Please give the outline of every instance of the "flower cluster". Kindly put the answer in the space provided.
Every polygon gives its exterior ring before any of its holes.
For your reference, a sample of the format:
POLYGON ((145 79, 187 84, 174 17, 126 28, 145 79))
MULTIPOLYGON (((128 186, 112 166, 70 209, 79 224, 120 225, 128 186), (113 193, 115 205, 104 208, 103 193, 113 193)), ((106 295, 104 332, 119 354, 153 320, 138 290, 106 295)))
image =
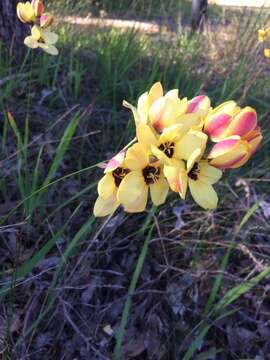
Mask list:
POLYGON ((190 100, 186 98, 180 99, 177 89, 171 90, 164 95, 162 85, 158 82, 153 85, 149 91, 140 96, 136 108, 124 100, 123 105, 132 111, 136 126, 136 142, 127 149, 121 151, 109 161, 105 167, 104 175, 98 184, 98 197, 94 206, 94 216, 105 216, 113 213, 119 205, 123 206, 125 211, 133 213, 145 211, 149 193, 153 203, 159 205, 165 202, 169 189, 179 194, 181 198, 185 200, 187 189, 189 189, 194 201, 204 209, 213 209, 217 206, 218 198, 213 186, 221 177, 223 169, 237 168, 245 164, 256 150, 262 139, 261 131, 257 124, 257 118, 256 111, 250 107, 241 108, 233 101, 226 102, 215 108, 211 107, 210 99, 204 95, 198 96, 190 100), (208 140, 215 143, 208 152, 208 140))
MULTIPOLYGON (((268 41, 269 44, 270 36, 270 28, 263 28, 258 30, 258 41, 262 43, 266 43, 268 41)), ((270 48, 265 47, 264 49, 264 53, 265 57, 270 58, 270 48)))
POLYGON ((20 2, 17 5, 17 15, 20 20, 24 23, 29 24, 31 28, 31 36, 27 36, 24 41, 25 45, 32 49, 39 48, 52 55, 58 55, 58 51, 55 45, 58 39, 58 35, 52 32, 51 32, 50 28, 53 22, 53 15, 48 12, 44 12, 42 0, 32 0, 31 4, 28 0, 25 4, 20 2))

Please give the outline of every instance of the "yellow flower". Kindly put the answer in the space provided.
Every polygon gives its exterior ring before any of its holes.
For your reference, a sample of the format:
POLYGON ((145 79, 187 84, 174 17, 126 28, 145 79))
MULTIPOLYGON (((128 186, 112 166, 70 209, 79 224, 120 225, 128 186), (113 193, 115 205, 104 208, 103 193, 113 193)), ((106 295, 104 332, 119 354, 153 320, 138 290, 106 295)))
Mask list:
POLYGON ((196 130, 196 128, 200 121, 199 117, 193 114, 186 114, 179 118, 179 123, 171 126, 164 129, 162 133, 159 135, 148 125, 141 123, 136 126, 136 132, 138 141, 144 148, 148 154, 153 155, 164 164, 170 162, 170 160, 175 158, 187 160, 192 152, 198 147, 203 148, 204 150, 207 140, 207 136, 201 132, 196 130))
POLYGON ((168 183, 164 177, 162 165, 158 161, 151 162, 146 151, 140 143, 136 143, 131 147, 129 148, 126 155, 125 164, 130 171, 121 182, 117 194, 117 199, 124 207, 125 211, 133 213, 144 211, 147 203, 149 190, 153 202, 156 206, 164 203, 169 189, 168 183))
POLYGON ((41 29, 41 28, 37 26, 33 26, 31 30, 31 36, 26 37, 24 41, 24 44, 30 48, 34 49, 36 48, 40 48, 46 52, 52 55, 58 55, 58 51, 56 47, 53 45, 56 43, 58 39, 58 35, 52 32, 47 29, 41 29))
POLYGON ((19 2, 17 5, 17 15, 20 20, 25 23, 29 23, 31 24, 38 23, 39 19, 43 16, 43 4, 42 0, 32 0, 32 2, 26 1, 28 2, 24 3, 19 2))
POLYGON ((188 101, 188 104, 187 113, 193 113, 198 115, 202 117, 203 118, 207 115, 209 111, 211 106, 211 102, 209 98, 205 95, 199 95, 188 101))
POLYGON ((259 29, 258 32, 258 41, 260 42, 264 42, 269 36, 270 38, 270 28, 261 28, 263 29, 259 29))
POLYGON ((264 55, 266 58, 270 58, 270 48, 265 48, 264 51, 264 55))
POLYGON ((98 184, 98 197, 95 203, 93 211, 95 217, 99 217, 106 216, 112 214, 117 209, 120 204, 117 198, 118 189, 124 177, 129 173, 129 169, 125 165, 125 151, 122 150, 115 156, 109 161, 105 169, 105 175, 101 179, 98 184))
MULTIPOLYGON (((247 141, 242 139, 239 136, 235 135, 224 139, 215 144, 211 150, 208 156, 210 160, 211 165, 221 169, 232 168, 238 168, 244 165, 249 159, 252 154, 256 149, 252 153, 252 148, 247 141)), ((261 138, 259 134, 256 134, 256 142, 255 146, 258 147, 261 138)))
POLYGON ((164 95, 162 86, 160 82, 156 82, 151 88, 149 92, 146 92, 139 97, 137 105, 137 108, 125 101, 123 103, 124 106, 132 110, 136 125, 137 124, 142 123, 147 124, 151 124, 157 133, 161 133, 163 129, 172 125, 176 123, 176 119, 187 111, 188 106, 188 102, 187 97, 181 100, 178 96, 178 89, 174 89, 168 92, 164 95))
POLYGON ((36 19, 35 11, 32 5, 28 0, 26 3, 21 3, 20 1, 17 5, 17 15, 20 20, 24 23, 34 23, 36 19))
POLYGON ((203 153, 201 149, 196 149, 191 155, 186 164, 182 161, 174 160, 171 164, 164 167, 164 174, 168 181, 172 190, 179 193, 179 194, 184 200, 186 193, 187 187, 189 187, 192 196, 195 202, 203 208, 206 209, 214 209, 217 207, 218 199, 217 195, 212 185, 220 179, 222 175, 222 171, 210 165, 207 160, 201 160, 203 153))

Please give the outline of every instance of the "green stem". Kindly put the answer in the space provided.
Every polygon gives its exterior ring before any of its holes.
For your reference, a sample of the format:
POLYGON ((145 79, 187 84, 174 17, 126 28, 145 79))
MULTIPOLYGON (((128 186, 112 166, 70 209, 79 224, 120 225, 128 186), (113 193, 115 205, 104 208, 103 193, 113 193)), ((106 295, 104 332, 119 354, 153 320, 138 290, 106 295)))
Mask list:
POLYGON ((27 54, 26 54, 22 64, 18 72, 18 74, 21 74, 25 66, 31 52, 31 49, 28 49, 27 54))

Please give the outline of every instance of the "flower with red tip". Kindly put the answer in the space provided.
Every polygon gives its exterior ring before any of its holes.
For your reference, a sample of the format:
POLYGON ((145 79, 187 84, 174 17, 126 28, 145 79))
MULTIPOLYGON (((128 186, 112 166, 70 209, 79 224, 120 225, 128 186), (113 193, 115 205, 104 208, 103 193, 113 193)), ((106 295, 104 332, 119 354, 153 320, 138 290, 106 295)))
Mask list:
POLYGON ((216 209, 218 202, 218 197, 212 185, 220 179, 222 175, 222 171, 209 163, 207 160, 202 159, 203 153, 203 149, 198 148, 193 151, 186 163, 182 161, 175 161, 165 167, 164 168, 164 174, 170 185, 170 187, 174 192, 178 192, 181 198, 185 199, 187 189, 188 187, 194 200, 198 205, 205 209, 216 209))
POLYGON ((43 28, 47 28, 51 26, 54 20, 54 18, 53 14, 48 12, 49 13, 43 13, 45 14, 41 15, 39 21, 40 19, 40 27, 43 28))
POLYGON ((214 145, 208 156, 210 160, 210 164, 218 168, 222 169, 233 168, 237 168, 243 165, 247 162, 250 157, 250 147, 247 141, 241 139, 240 137, 236 135, 225 139, 220 141, 214 145))
POLYGON ((125 176, 129 173, 129 169, 125 166, 125 152, 126 151, 122 150, 112 158, 107 164, 104 171, 105 175, 101 179, 98 184, 98 197, 95 203, 94 207, 93 212, 96 217, 101 217, 109 215, 115 212, 118 207, 120 203, 117 198, 117 193, 120 185, 125 176))
POLYGON ((34 12, 36 17, 41 17, 41 16, 43 13, 43 4, 42 0, 32 0, 31 5, 34 10, 34 12))
POLYGON ((186 113, 192 113, 197 114, 200 116, 205 117, 208 113, 210 109, 211 105, 211 102, 209 98, 205 95, 201 95, 196 97, 188 101, 188 105, 186 113))
POLYGON ((204 121, 204 132, 208 134, 212 141, 218 141, 225 137, 224 133, 225 133, 232 120, 234 114, 237 109, 237 104, 233 101, 228 101, 224 103, 215 108, 210 110, 204 121))
POLYGON ((225 169, 226 168, 237 168, 245 164, 257 149, 262 139, 262 135, 260 129, 257 125, 257 115, 255 110, 248 106, 242 109, 237 108, 232 102, 229 102, 228 107, 230 111, 227 112, 227 119, 224 114, 224 113, 220 115, 219 119, 214 117, 209 120, 206 129, 213 140, 218 142, 212 149, 209 155, 212 164, 217 167, 225 169), (234 110, 234 113, 231 117, 229 114, 234 110), (224 121, 219 121, 222 117, 224 121))
POLYGON ((125 101, 123 103, 124 106, 132 110, 135 121, 136 124, 143 123, 151 125, 157 133, 161 133, 164 128, 174 125, 177 121, 178 117, 186 113, 188 103, 187 98, 180 100, 178 93, 178 89, 171 90, 164 95, 163 88, 160 82, 156 82, 151 88, 150 91, 143 94, 138 98, 137 108, 125 101))

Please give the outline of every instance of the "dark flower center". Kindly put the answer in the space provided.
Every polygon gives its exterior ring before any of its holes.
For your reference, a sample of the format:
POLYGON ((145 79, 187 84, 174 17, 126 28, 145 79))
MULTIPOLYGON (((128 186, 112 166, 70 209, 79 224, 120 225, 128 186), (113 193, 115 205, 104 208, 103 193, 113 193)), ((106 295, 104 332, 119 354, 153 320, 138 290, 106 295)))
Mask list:
POLYGON ((200 171, 198 163, 196 162, 193 166, 191 170, 189 171, 188 175, 191 179, 196 181, 198 178, 200 171))
POLYGON ((168 156, 166 157, 172 158, 174 153, 174 145, 176 145, 172 142, 170 142, 168 141, 164 143, 159 146, 158 148, 162 151, 168 156))
POLYGON ((127 169, 124 168, 119 167, 115 169, 112 173, 112 175, 113 175, 116 187, 119 187, 122 180, 130 171, 131 170, 127 169))
POLYGON ((145 182, 148 185, 153 184, 159 179, 160 175, 161 172, 159 167, 149 166, 147 166, 142 170, 145 182))

